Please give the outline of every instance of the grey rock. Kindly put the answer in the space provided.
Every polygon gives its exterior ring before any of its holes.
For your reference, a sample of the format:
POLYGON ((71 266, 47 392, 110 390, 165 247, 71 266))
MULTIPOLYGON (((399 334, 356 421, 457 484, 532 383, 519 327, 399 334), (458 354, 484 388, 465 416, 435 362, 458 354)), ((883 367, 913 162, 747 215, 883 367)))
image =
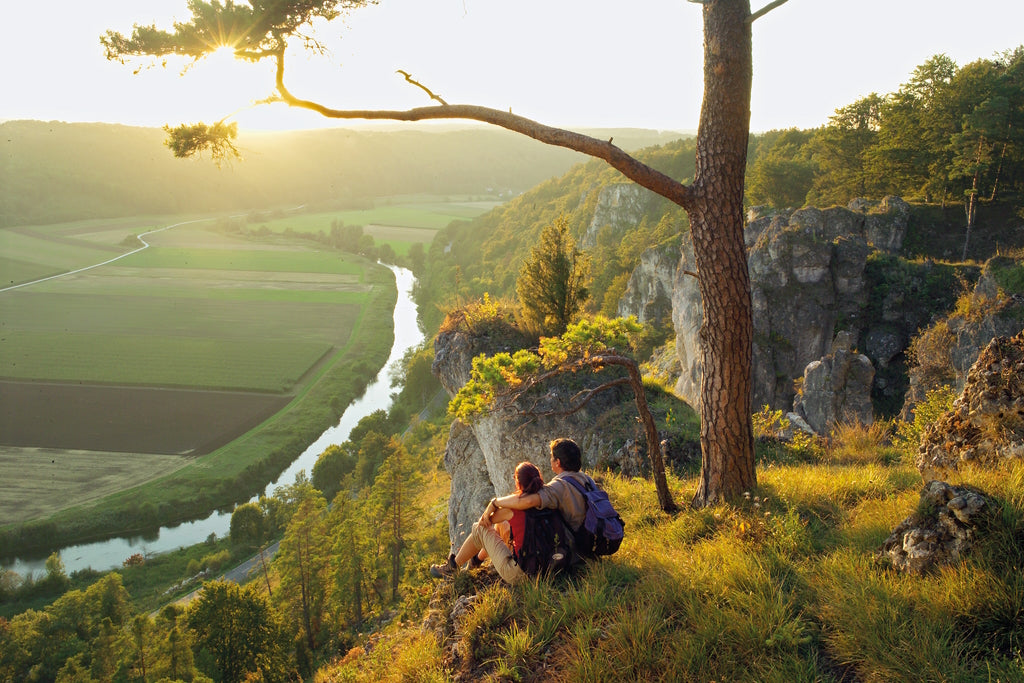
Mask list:
POLYGON ((921 492, 921 503, 918 507, 926 513, 911 515, 898 525, 882 545, 879 556, 889 561, 898 570, 915 574, 922 574, 936 568, 955 564, 970 552, 984 523, 983 514, 990 506, 987 497, 981 493, 964 487, 951 486, 943 481, 929 481, 921 492))
POLYGON ((999 337, 992 339, 979 356, 967 374, 963 390, 949 411, 925 429, 915 462, 925 481, 939 479, 948 473, 957 471, 961 463, 970 462, 976 466, 994 468, 1008 460, 1024 457, 1024 349, 1024 330, 1013 337, 999 337))
MULTIPOLYGON (((571 437, 580 445, 585 469, 600 463, 604 466, 619 466, 614 457, 620 446, 592 428, 598 416, 611 409, 635 412, 631 391, 615 389, 599 393, 583 410, 568 416, 544 416, 543 412, 563 410, 577 389, 551 382, 539 394, 531 396, 531 406, 539 415, 526 415, 510 408, 497 409, 475 419, 469 425, 457 422, 452 425, 445 454, 445 465, 452 478, 448 515, 450 540, 453 547, 460 545, 490 498, 512 492, 514 470, 519 462, 528 461, 538 466, 546 480, 553 476, 549 463, 549 441, 557 437, 571 437)), ((470 375, 472 359, 481 353, 490 354, 524 348, 527 344, 510 328, 472 333, 460 328, 441 333, 435 340, 435 359, 432 370, 449 394, 454 395, 470 375), (521 345, 509 349, 513 340, 521 345)), ((584 381, 597 383, 598 379, 590 378, 584 381)))
MULTIPOLYGON (((454 420, 451 426, 444 456, 445 469, 451 476, 451 494, 449 499, 448 518, 450 539, 453 549, 460 547, 472 529, 472 523, 478 518, 489 500, 499 493, 492 482, 487 469, 485 459, 473 432, 470 428, 459 420, 454 420)), ((500 496, 507 492, 502 490, 500 496)))
POLYGON ((868 331, 865 340, 865 350, 868 356, 874 359, 884 368, 891 360, 904 351, 906 347, 906 342, 899 331, 889 328, 876 328, 868 331))
POLYGON ((808 425, 819 435, 829 435, 835 426, 842 423, 858 422, 862 424, 872 424, 873 414, 870 398, 870 393, 874 369, 869 359, 864 355, 841 350, 808 364, 805 370, 802 392, 794 402, 794 411, 805 419, 808 425))
MULTIPOLYGON (((747 243, 754 325, 753 372, 753 405, 767 405, 775 409, 789 409, 795 395, 794 380, 802 376, 805 366, 831 352, 838 320, 844 319, 855 329, 867 303, 867 286, 864 271, 870 249, 865 228, 866 213, 838 207, 823 210, 811 207, 777 212, 761 207, 750 210, 744 238, 747 243)), ((699 335, 704 316, 697 280, 682 273, 696 271, 691 245, 684 239, 672 293, 673 322, 682 374, 675 384, 675 392, 692 405, 698 406, 701 373, 699 335)), ((902 215, 894 209, 877 215, 897 220, 902 215)), ((891 227, 893 235, 905 229, 905 225, 891 227)), ((879 212, 877 204, 870 210, 879 212)))
POLYGON ((619 303, 618 315, 622 317, 634 316, 642 323, 650 323, 659 326, 670 320, 672 315, 672 290, 675 273, 680 261, 681 253, 678 245, 650 248, 642 254, 640 262, 631 275, 626 291, 619 303))
POLYGON ((598 236, 604 226, 610 226, 613 235, 622 236, 639 224, 644 215, 658 198, 654 193, 633 183, 619 183, 607 185, 601 188, 591 221, 581 240, 581 245, 585 250, 597 246, 598 236))

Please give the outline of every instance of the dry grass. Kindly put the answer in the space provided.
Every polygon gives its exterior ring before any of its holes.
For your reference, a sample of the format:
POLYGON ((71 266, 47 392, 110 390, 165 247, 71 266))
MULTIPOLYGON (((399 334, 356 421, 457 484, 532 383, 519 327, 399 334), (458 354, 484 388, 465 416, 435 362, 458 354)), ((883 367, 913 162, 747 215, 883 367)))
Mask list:
MULTIPOLYGON (((616 556, 589 565, 584 575, 572 581, 534 583, 519 587, 464 581, 437 585, 452 601, 459 593, 478 593, 472 608, 447 639, 431 652, 415 622, 389 632, 387 650, 397 658, 405 644, 423 660, 422 679, 459 673, 477 681, 542 681, 670 680, 675 681, 1024 680, 1024 607, 1024 549, 1019 545, 1024 522, 1024 466, 998 473, 966 472, 964 477, 999 500, 995 529, 962 564, 921 578, 898 575, 876 563, 873 557, 892 528, 916 509, 921 481, 917 471, 886 455, 882 429, 847 428, 845 446, 834 445, 818 463, 762 466, 757 489, 736 503, 703 510, 685 509, 672 517, 657 510, 651 482, 605 475, 604 485, 626 522, 627 538, 616 556), (456 670, 446 668, 444 651, 454 648, 463 656, 456 670)), ((332 668, 320 681, 404 679, 382 663, 383 656, 364 655, 332 668)), ((684 501, 697 482, 669 477, 674 496, 684 501)))

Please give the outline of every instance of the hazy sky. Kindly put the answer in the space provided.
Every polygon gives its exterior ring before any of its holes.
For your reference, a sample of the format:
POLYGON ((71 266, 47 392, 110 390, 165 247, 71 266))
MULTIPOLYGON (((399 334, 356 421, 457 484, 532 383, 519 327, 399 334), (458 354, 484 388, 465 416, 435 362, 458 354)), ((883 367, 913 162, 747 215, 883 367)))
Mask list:
MULTIPOLYGON (((290 59, 288 81, 292 93, 336 107, 403 108, 430 104, 425 95, 394 74, 404 68, 450 102, 480 104, 513 111, 549 124, 568 126, 624 126, 682 130, 696 128, 701 96, 701 6, 680 0, 383 0, 378 5, 355 12, 344 24, 335 21, 319 34, 332 48, 330 56, 314 59, 298 54, 290 59)), ((754 82, 751 126, 756 131, 792 126, 813 127, 824 123, 833 111, 871 92, 890 93, 926 58, 943 51, 961 65, 1024 44, 1024 0, 791 0, 754 23, 754 82)), ((129 32, 134 22, 169 27, 171 19, 187 19, 186 0, 51 0, 47 2, 5 2, 0 40, 3 67, 0 118, 115 122, 148 126, 217 119, 271 93, 270 66, 250 67, 220 56, 198 63, 182 78, 180 64, 140 71, 103 59, 98 37, 108 28, 129 32)), ((276 105, 242 112, 237 118, 243 128, 306 128, 332 124, 313 114, 276 105)), ((755 10, 768 0, 753 0, 755 10)))

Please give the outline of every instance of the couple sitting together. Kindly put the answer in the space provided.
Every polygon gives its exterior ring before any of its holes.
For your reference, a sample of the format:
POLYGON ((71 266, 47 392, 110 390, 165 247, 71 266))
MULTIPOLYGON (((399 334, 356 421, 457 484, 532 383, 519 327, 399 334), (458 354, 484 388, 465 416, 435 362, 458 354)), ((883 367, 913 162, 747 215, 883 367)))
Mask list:
POLYGON ((513 585, 529 578, 515 559, 525 539, 525 510, 536 508, 558 510, 573 532, 579 531, 587 511, 587 504, 582 492, 566 479, 573 479, 581 486, 593 485, 593 481, 581 471, 581 451, 572 439, 561 438, 550 442, 550 465, 555 477, 545 485, 538 467, 528 462, 521 462, 515 469, 515 493, 491 500, 458 552, 450 555, 445 563, 429 567, 431 575, 438 578, 454 575, 467 562, 476 567, 489 557, 495 569, 504 581, 513 585), (507 541, 502 532, 509 536, 507 541))

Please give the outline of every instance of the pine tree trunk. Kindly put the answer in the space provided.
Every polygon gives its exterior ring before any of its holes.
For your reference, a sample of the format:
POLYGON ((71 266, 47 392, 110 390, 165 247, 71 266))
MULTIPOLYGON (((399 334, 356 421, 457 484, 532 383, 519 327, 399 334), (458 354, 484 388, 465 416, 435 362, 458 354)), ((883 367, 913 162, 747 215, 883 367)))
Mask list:
POLYGON ((699 508, 741 495, 756 486, 751 416, 752 308, 746 250, 743 239, 743 190, 749 127, 752 68, 749 0, 718 0, 704 5, 704 96, 698 135, 694 206, 688 211, 705 319, 700 333, 703 374, 700 405, 702 465, 700 482, 692 503, 699 508))

